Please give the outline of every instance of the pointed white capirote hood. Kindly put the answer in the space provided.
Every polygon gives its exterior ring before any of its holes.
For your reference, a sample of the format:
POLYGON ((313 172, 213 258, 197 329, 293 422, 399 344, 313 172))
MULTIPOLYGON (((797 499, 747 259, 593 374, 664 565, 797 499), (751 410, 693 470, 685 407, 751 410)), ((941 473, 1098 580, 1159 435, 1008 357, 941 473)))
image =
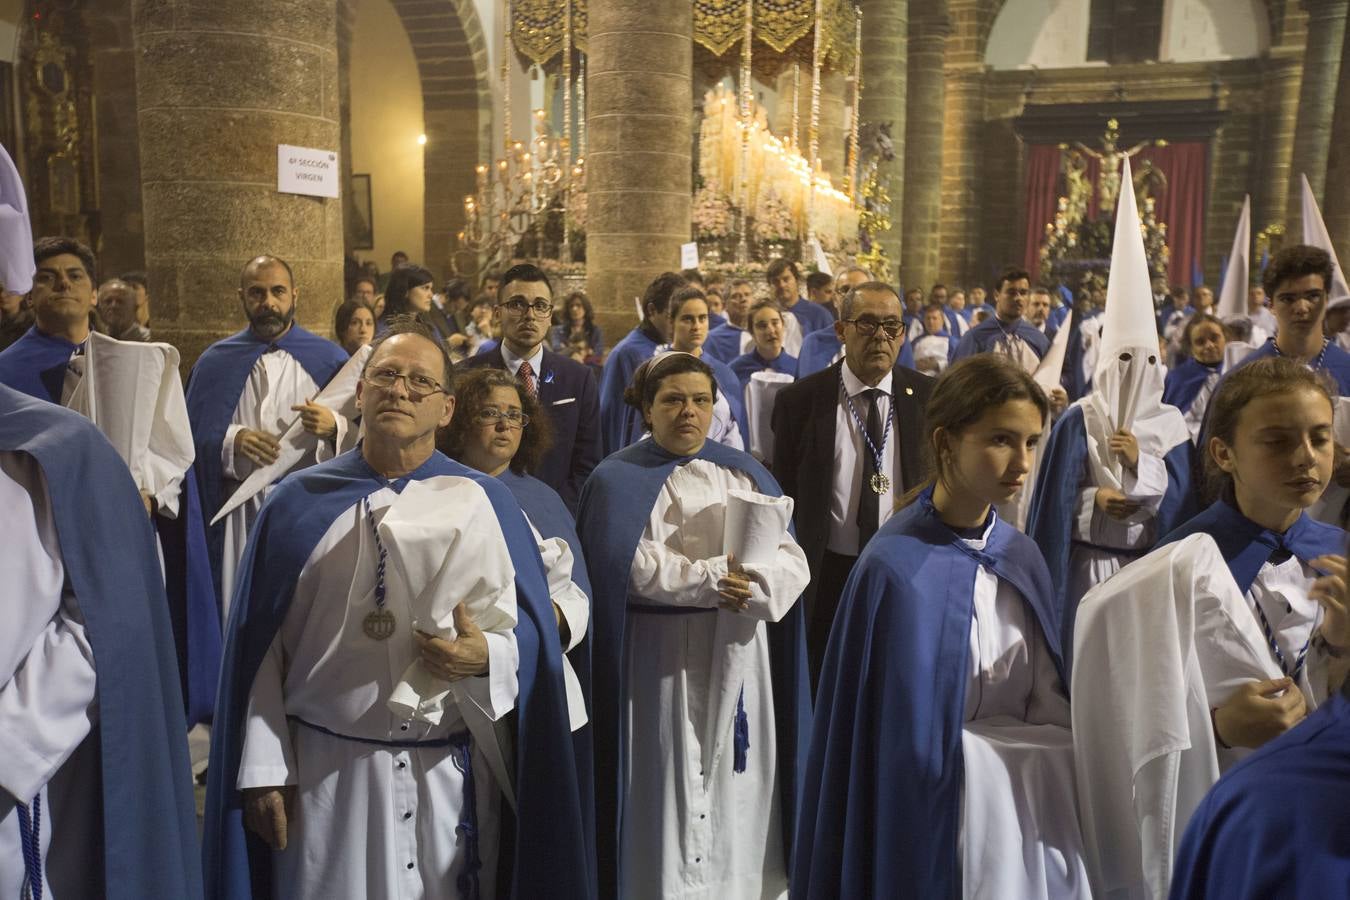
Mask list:
POLYGON ((15 165, 5 148, 0 145, 0 281, 7 291, 27 294, 31 289, 35 269, 31 226, 25 188, 15 165))
POLYGON ((1107 297, 1098 367, 1109 364, 1121 351, 1143 349, 1158 353, 1158 339, 1150 278, 1129 163, 1127 158, 1123 164, 1107 293, 1107 297))
POLYGON ((1244 201, 1228 260, 1216 313, 1220 320, 1227 322, 1231 319, 1248 317, 1247 300, 1250 265, 1249 249, 1250 245, 1250 196, 1246 195, 1244 201))
POLYGON ((1305 174, 1301 174, 1302 193, 1301 212, 1303 227, 1303 243, 1324 250, 1331 255, 1333 266, 1332 284, 1328 286, 1328 307, 1350 304, 1350 289, 1344 271, 1341 267, 1320 210, 1305 174))

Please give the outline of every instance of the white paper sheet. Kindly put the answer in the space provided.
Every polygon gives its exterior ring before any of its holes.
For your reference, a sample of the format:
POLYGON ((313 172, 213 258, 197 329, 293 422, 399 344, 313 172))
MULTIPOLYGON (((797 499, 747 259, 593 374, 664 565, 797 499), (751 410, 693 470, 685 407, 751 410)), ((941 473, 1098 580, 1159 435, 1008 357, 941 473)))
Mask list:
MULTIPOLYGON (((280 439, 281 447, 276 460, 271 465, 257 468, 243 481, 212 520, 213 525, 225 518, 229 513, 287 473, 306 457, 314 453, 318 444, 318 437, 304 430, 301 418, 298 413, 280 439)), ((316 396, 315 401, 350 421, 357 417, 355 393, 362 369, 372 350, 368 345, 359 349, 316 396)))
POLYGON ((785 496, 773 497, 745 490, 733 489, 728 492, 724 532, 724 551, 742 564, 755 565, 772 565, 777 558, 778 548, 787 529, 793 506, 791 498, 785 496))
POLYGON ((195 457, 179 368, 180 355, 176 349, 167 343, 122 342, 95 332, 90 334, 83 358, 78 360, 83 373, 65 405, 92 421, 127 464, 137 487, 157 497, 173 483, 181 480, 195 457))
POLYGON ((756 458, 762 461, 771 460, 773 449, 772 414, 777 394, 787 385, 793 383, 795 379, 786 373, 766 370, 752 374, 745 393, 746 412, 749 423, 749 451, 756 458))
POLYGON ((1063 321, 1050 346, 1034 373, 1033 378, 1042 389, 1048 393, 1055 388, 1060 387, 1062 372, 1075 313, 1071 310, 1063 321))

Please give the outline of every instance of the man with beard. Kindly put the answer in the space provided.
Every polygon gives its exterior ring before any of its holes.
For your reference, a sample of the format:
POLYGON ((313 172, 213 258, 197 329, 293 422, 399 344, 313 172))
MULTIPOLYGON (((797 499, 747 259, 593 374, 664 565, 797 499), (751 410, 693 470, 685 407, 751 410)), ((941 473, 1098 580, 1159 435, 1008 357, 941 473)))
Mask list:
MULTIPOLYGON (((193 367, 185 393, 196 450, 195 473, 200 491, 202 516, 209 524, 223 504, 254 469, 275 463, 281 450, 280 438, 298 414, 305 432, 315 437, 319 447, 296 467, 319 461, 318 453, 335 448, 347 431, 347 421, 313 399, 348 360, 343 348, 300 327, 293 321, 298 297, 290 265, 276 256, 262 255, 250 260, 241 271, 239 294, 250 327, 207 348, 193 367)), ((265 492, 259 492, 231 511, 224 520, 208 527, 207 535, 213 579, 223 614, 227 616, 237 569, 249 531, 261 507, 265 492)))

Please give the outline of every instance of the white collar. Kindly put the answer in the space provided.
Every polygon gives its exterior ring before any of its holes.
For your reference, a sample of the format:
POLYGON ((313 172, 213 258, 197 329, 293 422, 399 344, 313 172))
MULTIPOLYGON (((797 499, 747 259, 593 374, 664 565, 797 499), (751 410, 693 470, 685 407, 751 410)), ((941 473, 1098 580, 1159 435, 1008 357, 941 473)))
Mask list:
MULTIPOLYGON (((502 352, 503 359, 508 370, 515 376, 522 362, 527 359, 513 354, 504 341, 499 345, 502 352)), ((541 370, 543 350, 543 343, 541 342, 532 356, 527 358, 536 377, 542 374, 541 370)))
MULTIPOLYGON (((859 379, 850 369, 846 357, 841 363, 841 377, 846 395, 851 399, 872 388, 859 379)), ((892 393, 893 370, 887 372, 875 387, 875 388, 888 396, 892 393)))

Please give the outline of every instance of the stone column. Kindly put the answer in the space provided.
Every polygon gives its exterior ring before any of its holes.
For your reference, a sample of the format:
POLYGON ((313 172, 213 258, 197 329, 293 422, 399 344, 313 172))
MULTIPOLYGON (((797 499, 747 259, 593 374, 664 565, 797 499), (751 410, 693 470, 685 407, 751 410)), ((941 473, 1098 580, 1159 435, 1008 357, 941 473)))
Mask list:
POLYGON ((1261 61, 1264 90, 1263 106, 1265 117, 1260 138, 1255 145, 1256 177, 1252 180, 1253 198, 1253 235, 1272 224, 1286 223, 1286 207, 1289 196, 1289 176, 1294 140, 1294 131, 1300 76, 1300 62, 1293 52, 1281 49, 1272 51, 1269 58, 1261 61))
POLYGON ((1335 102, 1322 210, 1341 266, 1350 265, 1350 41, 1343 41, 1340 65, 1340 74, 1335 102))
POLYGON ((101 245, 98 249, 100 281, 144 266, 144 254, 135 62, 130 4, 95 4, 87 14, 95 82, 94 99, 97 127, 98 179, 101 245))
POLYGON ((1301 237, 1301 175, 1306 174, 1314 195, 1321 201, 1325 184, 1334 108, 1346 26, 1347 0, 1303 0, 1302 5, 1308 15, 1306 44, 1302 57, 1302 73, 1286 207, 1287 235, 1291 238, 1301 237))
POLYGON ((945 108, 945 61, 947 37, 952 27, 945 13, 933 13, 911 19, 908 71, 908 107, 904 188, 903 253, 900 269, 901 284, 926 288, 939 278, 938 261, 940 238, 945 108))
MULTIPOLYGON (((862 88, 859 117, 861 125, 889 123, 895 159, 880 164, 878 174, 883 183, 887 183, 891 199, 890 212, 892 227, 888 233, 878 236, 894 267, 902 262, 902 240, 907 148, 907 108, 909 41, 909 0, 862 0, 863 23, 862 44, 862 88)), ((873 274, 892 283, 897 279, 893 271, 873 274)))
POLYGON ((679 245, 691 239, 692 0, 593 0, 590 6, 587 99, 588 154, 586 159, 588 192, 587 287, 605 331, 614 343, 635 324, 634 300, 661 271, 679 269, 679 245))
POLYGON ((188 365, 206 345, 241 328, 244 318, 237 295, 239 271, 248 258, 265 252, 290 262, 299 292, 297 320, 320 334, 329 333, 333 306, 342 299, 343 214, 341 200, 277 193, 277 144, 339 150, 340 132, 335 0, 293 0, 282 5, 256 0, 207 3, 200 0, 135 0, 133 7, 146 258, 155 304, 156 337, 176 343, 188 365))

